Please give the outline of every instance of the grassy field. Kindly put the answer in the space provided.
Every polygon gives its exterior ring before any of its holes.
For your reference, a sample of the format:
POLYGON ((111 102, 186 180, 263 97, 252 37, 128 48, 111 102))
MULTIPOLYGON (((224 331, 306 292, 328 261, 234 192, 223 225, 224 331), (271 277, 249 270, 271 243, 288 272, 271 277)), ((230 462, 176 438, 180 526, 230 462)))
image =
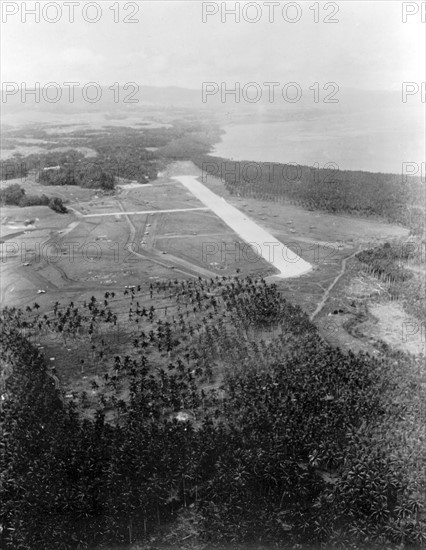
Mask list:
MULTIPOLYGON (((177 174, 203 175, 191 162, 177 162, 150 186, 122 186, 111 196, 100 191, 67 186, 44 186, 36 182, 33 173, 23 180, 10 180, 1 184, 19 183, 29 193, 48 193, 62 198, 70 209, 67 215, 56 214, 44 207, 4 208, 2 219, 2 239, 8 242, 7 251, 19 250, 17 254, 9 253, 1 265, 3 280, 2 303, 25 306, 37 299, 42 308, 48 309, 55 300, 55 296, 64 293, 71 299, 79 300, 86 293, 96 293, 153 278, 191 278, 199 276, 229 275, 239 273, 273 277, 274 270, 267 262, 247 252, 239 238, 215 215, 207 211, 194 211, 130 215, 125 217, 124 212, 201 208, 202 204, 171 177, 177 174), (37 294, 37 290, 46 290, 47 294, 37 294), (24 223, 35 220, 27 227, 24 223)), ((202 179, 206 186, 244 212, 313 266, 313 271, 300 278, 277 282, 283 295, 300 305, 309 313, 313 313, 327 289, 339 274, 342 260, 357 251, 388 241, 409 236, 407 229, 378 221, 314 212, 295 206, 232 196, 225 190, 221 181, 210 176, 202 179)), ((346 296, 341 287, 351 279, 351 267, 357 265, 356 259, 339 284, 332 291, 329 304, 318 318, 327 317, 346 296)), ((342 346, 363 347, 346 332, 336 328, 344 325, 334 318, 331 332, 342 346)), ((349 309, 344 315, 350 316, 354 313, 349 309)))
MULTIPOLYGON (((106 291, 120 291, 124 286, 162 279, 183 279, 212 275, 252 275, 273 278, 274 269, 264 260, 243 253, 243 244, 221 220, 208 211, 194 211, 122 216, 126 211, 198 208, 202 205, 171 177, 178 173, 193 172, 198 169, 190 163, 175 163, 166 174, 152 185, 120 189, 113 195, 106 195, 99 191, 63 186, 59 188, 49 187, 48 192, 63 197, 69 208, 69 214, 59 215, 44 207, 34 207, 23 209, 8 207, 3 210, 2 238, 16 254, 8 254, 1 264, 3 304, 23 307, 38 302, 41 312, 50 311, 58 298, 80 302, 93 296, 101 299, 106 291), (25 226, 25 220, 35 221, 29 226, 25 226), (46 294, 38 294, 38 290, 45 290, 46 294)), ((380 222, 312 212, 290 205, 283 205, 229 196, 219 180, 209 177, 205 183, 213 191, 224 196, 315 267, 310 273, 300 278, 283 281, 276 280, 283 295, 312 313, 340 272, 342 260, 358 250, 406 235, 408 230, 380 222)), ((371 349, 371 341, 382 339, 410 352, 422 352, 422 342, 419 335, 406 342, 401 339, 401 323, 409 319, 400 315, 386 316, 391 311, 377 304, 369 311, 365 304, 374 292, 374 280, 363 278, 370 290, 362 295, 364 300, 359 299, 358 261, 353 259, 343 277, 333 289, 317 320, 322 335, 345 349, 371 349), (355 320, 362 323, 357 332, 346 330, 355 320)), ((74 361, 76 350, 66 351, 62 343, 46 342, 48 354, 65 366, 60 375, 64 382, 80 386, 82 379, 74 361)), ((33 192, 44 192, 44 188, 29 177, 22 185, 33 192)))

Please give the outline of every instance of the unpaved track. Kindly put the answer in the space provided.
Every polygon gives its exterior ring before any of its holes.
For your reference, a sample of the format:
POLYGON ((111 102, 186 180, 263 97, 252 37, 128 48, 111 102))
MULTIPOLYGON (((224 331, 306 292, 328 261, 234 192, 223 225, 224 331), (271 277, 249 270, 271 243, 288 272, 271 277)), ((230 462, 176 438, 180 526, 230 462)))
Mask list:
POLYGON ((101 213, 89 214, 79 214, 84 218, 98 217, 117 216, 141 215, 153 214, 170 213, 181 212, 202 211, 209 210, 209 208, 203 207, 196 208, 184 208, 180 209, 158 210, 136 211, 114 212, 101 213))
POLYGON ((310 320, 313 321, 318 314, 320 313, 328 299, 331 291, 340 279, 344 274, 346 270, 347 261, 354 257, 359 251, 359 248, 349 256, 343 259, 341 269, 339 273, 330 285, 326 290, 323 297, 315 310, 310 316, 310 320))
MULTIPOLYGON (((132 254, 145 260, 149 260, 165 268, 171 269, 172 265, 175 271, 194 278, 198 278, 200 276, 211 278, 215 277, 217 274, 213 272, 189 262, 181 258, 176 257, 170 254, 167 255, 167 259, 172 261, 169 263, 162 261, 163 257, 156 249, 147 250, 142 254, 131 249, 131 246, 129 250, 132 254)), ((130 229, 130 235, 128 243, 131 243, 135 241, 137 231, 135 226, 128 215, 130 213, 125 210, 121 202, 117 199, 121 212, 125 217, 130 229)), ((179 210, 157 211, 152 211, 158 214, 159 213, 182 211, 180 208, 179 210)), ((208 208, 202 208, 201 210, 208 210, 208 208)), ((192 210, 199 210, 201 208, 191 209, 192 210)), ((156 228, 152 227, 151 230, 156 228)))

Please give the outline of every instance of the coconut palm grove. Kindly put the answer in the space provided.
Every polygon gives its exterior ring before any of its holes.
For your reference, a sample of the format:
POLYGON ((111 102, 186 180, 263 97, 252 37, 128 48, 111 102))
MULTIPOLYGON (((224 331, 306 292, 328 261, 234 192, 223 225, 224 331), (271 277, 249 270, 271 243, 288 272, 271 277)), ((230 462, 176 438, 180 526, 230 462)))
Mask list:
MULTIPOLYGON (((205 548, 254 543, 283 548, 376 548, 424 547, 426 530, 426 488, 425 391, 422 359, 382 346, 375 354, 346 352, 325 342, 302 309, 284 300, 276 286, 258 278, 218 277, 209 279, 154 281, 93 297, 83 303, 55 303, 52 310, 41 315, 37 302, 23 310, 8 306, 1 313, 1 357, 3 366, 1 391, 0 506, 2 547, 14 549, 77 549, 140 542, 138 548, 155 548, 155 536, 184 517, 190 517, 205 548), (65 392, 57 379, 70 377, 73 370, 91 378, 91 390, 65 392), (46 348, 57 357, 46 357, 46 348)), ((185 547, 175 542, 168 547, 185 547)))

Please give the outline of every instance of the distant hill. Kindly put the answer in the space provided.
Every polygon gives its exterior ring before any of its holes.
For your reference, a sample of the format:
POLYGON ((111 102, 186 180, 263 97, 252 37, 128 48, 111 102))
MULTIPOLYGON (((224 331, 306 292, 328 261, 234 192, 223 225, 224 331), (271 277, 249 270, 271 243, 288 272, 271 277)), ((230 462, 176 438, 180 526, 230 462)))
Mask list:
POLYGON ((71 89, 66 87, 46 89, 40 89, 40 101, 36 102, 35 94, 31 92, 29 86, 25 94, 25 89, 20 89, 13 94, 6 94, 2 88, 1 97, 4 111, 7 113, 25 110, 34 110, 52 112, 118 111, 127 110, 132 111, 142 106, 154 105, 165 108, 174 106, 181 107, 187 107, 201 104, 201 92, 177 87, 160 88, 143 86, 138 88, 130 84, 126 89, 124 87, 116 88, 103 86, 96 90, 95 86, 86 89, 79 87, 74 87, 74 102, 70 101, 71 89), (98 93, 99 101, 89 101, 95 98, 98 93), (56 94, 58 101, 48 101, 54 99, 56 94))
POLYGON ((330 109, 339 111, 343 109, 352 112, 358 110, 398 110, 402 107, 405 112, 416 110, 421 115, 422 103, 414 97, 409 97, 406 103, 402 103, 401 91, 370 91, 340 88, 331 86, 325 90, 319 87, 317 98, 309 85, 300 84, 302 92, 300 100, 295 102, 285 101, 282 93, 283 85, 278 86, 274 89, 272 102, 267 87, 259 83, 258 101, 251 101, 255 96, 255 87, 244 88, 245 83, 241 83, 239 101, 229 92, 235 84, 227 81, 226 85, 218 83, 216 88, 212 85, 203 102, 202 83, 198 89, 171 87, 137 86, 131 85, 116 87, 98 86, 99 101, 89 101, 97 96, 95 86, 84 89, 80 87, 74 87, 74 101, 70 102, 70 89, 66 87, 45 89, 41 85, 39 102, 37 102, 29 84, 25 95, 25 89, 13 89, 13 94, 7 93, 3 87, 1 91, 1 98, 3 109, 6 113, 29 109, 52 112, 67 111, 83 112, 87 111, 124 110, 134 110, 141 106, 200 108, 212 107, 253 112, 260 106, 272 111, 283 110, 295 112, 309 108, 317 112, 330 109))

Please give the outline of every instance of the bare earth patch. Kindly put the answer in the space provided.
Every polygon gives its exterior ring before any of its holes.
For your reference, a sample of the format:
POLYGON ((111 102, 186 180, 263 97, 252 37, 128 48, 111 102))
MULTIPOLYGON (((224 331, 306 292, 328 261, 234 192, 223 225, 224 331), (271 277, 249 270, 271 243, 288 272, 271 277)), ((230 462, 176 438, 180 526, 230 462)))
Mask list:
POLYGON ((406 314, 401 305, 395 302, 369 304, 368 309, 373 318, 358 326, 358 330, 366 335, 378 340, 382 340, 392 347, 414 354, 425 354, 426 348, 424 329, 419 321, 415 318, 406 314))

